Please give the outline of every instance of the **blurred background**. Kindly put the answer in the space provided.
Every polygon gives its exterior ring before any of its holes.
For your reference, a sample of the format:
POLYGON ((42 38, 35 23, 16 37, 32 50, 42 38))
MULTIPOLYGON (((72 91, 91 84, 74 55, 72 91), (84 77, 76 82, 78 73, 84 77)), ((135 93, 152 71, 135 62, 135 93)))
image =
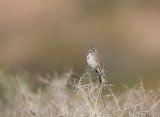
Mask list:
MULTIPOLYGON (((0 68, 3 73, 8 74, 21 74, 21 76, 30 77, 29 83, 36 84, 37 80, 35 76, 38 74, 44 74, 51 73, 55 71, 60 74, 66 72, 72 68, 77 74, 83 74, 88 68, 86 61, 86 57, 88 50, 91 46, 95 47, 98 51, 99 58, 101 62, 104 62, 104 68, 108 71, 107 76, 108 81, 120 88, 124 84, 128 86, 133 86, 138 82, 140 78, 142 79, 146 88, 157 87, 160 77, 160 1, 156 0, 86 0, 19 0, 1 0, 0 3, 0 68)), ((1 87, 4 82, 1 81, 1 87)), ((5 81, 5 82, 7 86, 7 81, 5 81)))

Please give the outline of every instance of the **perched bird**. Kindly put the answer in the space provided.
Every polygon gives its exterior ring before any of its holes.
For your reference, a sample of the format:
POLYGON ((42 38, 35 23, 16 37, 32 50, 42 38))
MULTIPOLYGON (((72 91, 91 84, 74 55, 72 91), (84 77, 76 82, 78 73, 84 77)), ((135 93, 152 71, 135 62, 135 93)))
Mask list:
POLYGON ((87 57, 87 62, 90 67, 97 72, 99 79, 100 83, 102 83, 101 70, 101 69, 98 59, 97 54, 97 50, 96 49, 91 47, 91 49, 89 49, 87 57))

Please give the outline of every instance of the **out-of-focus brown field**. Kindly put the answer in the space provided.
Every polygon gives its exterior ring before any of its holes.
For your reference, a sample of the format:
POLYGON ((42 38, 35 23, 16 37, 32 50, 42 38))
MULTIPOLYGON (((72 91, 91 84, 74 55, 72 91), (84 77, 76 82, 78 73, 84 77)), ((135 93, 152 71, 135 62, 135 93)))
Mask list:
POLYGON ((158 116, 159 101, 160 55, 160 2, 156 0, 131 0, 127 1, 109 0, 91 0, 93 1, 77 0, 52 0, 17 0, 13 1, 7 0, 2 0, 0 3, 0 111, 0 117, 22 117, 27 117, 34 116, 38 117, 71 116, 91 117, 95 116, 99 117, 106 116, 110 117, 117 116, 135 117, 146 116, 158 116), (86 61, 86 57, 88 50, 92 46, 98 50, 98 55, 100 63, 107 72, 104 78, 107 82, 102 87, 97 83, 96 74, 93 72, 83 76, 89 69, 86 61), (60 74, 68 74, 71 68, 75 72, 70 76, 60 74), (76 79, 75 83, 79 82, 83 84, 75 84, 71 83, 70 79, 76 79), (111 88, 109 84, 116 85, 111 88), (82 78, 83 82, 78 80, 82 78), (52 75, 54 73, 59 75, 52 75))

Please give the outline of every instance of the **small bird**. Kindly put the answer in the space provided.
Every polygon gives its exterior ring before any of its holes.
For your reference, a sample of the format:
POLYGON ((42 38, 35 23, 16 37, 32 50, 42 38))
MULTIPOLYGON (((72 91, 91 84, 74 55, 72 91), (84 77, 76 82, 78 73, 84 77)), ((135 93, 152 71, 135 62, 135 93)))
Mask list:
POLYGON ((87 62, 90 67, 97 72, 99 79, 100 83, 102 83, 101 71, 101 67, 98 60, 97 54, 97 50, 96 49, 91 47, 91 49, 89 49, 87 57, 87 62))

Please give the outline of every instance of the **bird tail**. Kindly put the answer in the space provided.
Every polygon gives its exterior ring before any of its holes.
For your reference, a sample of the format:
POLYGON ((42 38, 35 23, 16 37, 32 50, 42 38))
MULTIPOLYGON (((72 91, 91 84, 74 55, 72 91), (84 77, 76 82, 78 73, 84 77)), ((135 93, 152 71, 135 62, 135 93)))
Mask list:
POLYGON ((101 85, 102 81, 101 73, 100 69, 96 70, 97 73, 99 78, 100 83, 101 85))

